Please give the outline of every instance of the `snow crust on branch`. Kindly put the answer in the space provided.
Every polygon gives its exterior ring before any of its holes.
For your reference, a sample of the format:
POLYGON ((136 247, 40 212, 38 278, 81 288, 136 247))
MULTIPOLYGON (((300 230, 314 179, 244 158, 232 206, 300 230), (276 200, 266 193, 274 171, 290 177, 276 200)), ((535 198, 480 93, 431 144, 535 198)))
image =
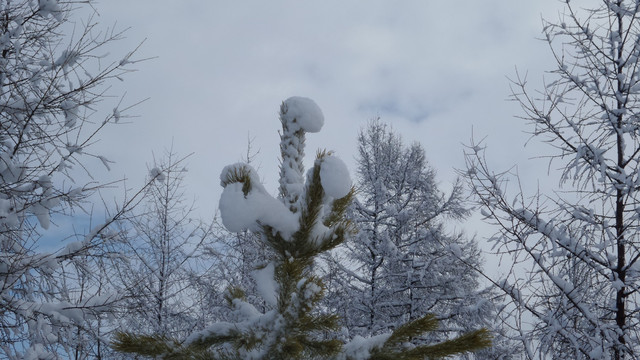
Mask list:
POLYGON ((381 348, 391 335, 391 332, 367 338, 360 336, 355 336, 351 341, 344 345, 343 351, 338 360, 366 360, 370 358, 372 350, 379 348, 381 348))
POLYGON ((280 201, 269 194, 260 182, 257 173, 254 168, 247 164, 237 163, 225 167, 220 175, 221 183, 224 188, 219 204, 223 224, 229 231, 236 232, 247 230, 258 232, 262 224, 270 226, 287 238, 299 229, 298 215, 291 213, 280 201))
POLYGON ((263 268, 253 271, 252 274, 256 283, 256 287, 258 292, 264 301, 269 305, 275 307, 277 304, 277 289, 278 287, 275 281, 274 274, 275 268, 274 263, 270 263, 263 268))
POLYGON ((303 97, 294 96, 289 98, 282 103, 280 110, 280 120, 282 124, 282 129, 280 147, 282 162, 280 168, 280 177, 279 181, 280 187, 280 196, 284 199, 286 204, 293 213, 297 212, 300 207, 300 202, 303 191, 304 183, 304 167, 303 163, 304 155, 305 132, 319 132, 324 123, 324 117, 321 110, 313 100, 303 97))

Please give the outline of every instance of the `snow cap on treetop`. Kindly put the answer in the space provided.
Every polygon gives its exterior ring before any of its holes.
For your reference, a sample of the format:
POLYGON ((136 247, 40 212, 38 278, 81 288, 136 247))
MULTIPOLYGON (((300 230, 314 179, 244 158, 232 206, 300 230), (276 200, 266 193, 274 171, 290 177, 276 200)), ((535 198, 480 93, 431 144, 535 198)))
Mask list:
POLYGON ((324 117, 322 112, 318 105, 312 100, 305 97, 293 96, 283 102, 281 120, 284 124, 285 121, 291 131, 296 131, 300 129, 310 133, 319 132, 324 124, 324 117))

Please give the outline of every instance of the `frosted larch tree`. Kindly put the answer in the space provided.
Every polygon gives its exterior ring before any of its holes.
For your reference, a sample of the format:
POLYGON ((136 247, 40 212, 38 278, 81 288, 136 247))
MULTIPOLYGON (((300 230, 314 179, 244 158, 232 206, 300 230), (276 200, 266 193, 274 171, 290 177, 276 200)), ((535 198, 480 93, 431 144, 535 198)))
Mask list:
POLYGON ((492 239, 504 258, 515 267, 510 276, 495 283, 511 298, 516 318, 534 320, 533 327, 521 326, 519 339, 523 341, 530 358, 552 357, 579 359, 635 359, 640 357, 640 267, 639 228, 640 191, 640 3, 636 1, 594 1, 594 8, 582 9, 582 4, 566 1, 565 10, 555 22, 544 21, 544 34, 557 64, 539 91, 531 91, 522 77, 518 76, 513 83, 513 99, 522 105, 524 119, 531 125, 532 139, 552 146, 550 152, 542 155, 549 158, 551 175, 558 175, 558 188, 554 192, 525 194, 516 181, 509 181, 514 172, 495 173, 484 159, 483 144, 471 144, 467 153, 468 168, 467 175, 483 209, 483 215, 498 228, 498 233, 492 239))
POLYGON ((199 294, 197 285, 209 270, 211 263, 203 252, 205 243, 211 242, 213 238, 213 227, 196 218, 194 212, 194 204, 185 197, 183 181, 187 171, 185 164, 186 158, 179 158, 173 150, 167 150, 159 162, 154 164, 148 176, 157 178, 147 189, 143 203, 133 212, 119 223, 123 240, 120 251, 129 255, 121 261, 115 264, 118 276, 117 282, 121 292, 126 294, 125 301, 120 306, 125 308, 122 317, 124 330, 140 332, 150 332, 177 338, 184 338, 194 330, 194 324, 203 324, 198 319, 203 313, 198 300, 199 294))
POLYGON ((45 237, 46 231, 60 222, 71 221, 73 215, 84 216, 88 198, 104 185, 90 176, 88 169, 96 169, 96 165, 109 167, 109 160, 92 151, 91 144, 97 141, 103 129, 125 116, 127 108, 116 99, 111 110, 98 119, 94 105, 107 99, 105 89, 110 81, 125 75, 134 61, 131 53, 116 59, 104 55, 108 46, 122 37, 122 33, 110 29, 100 30, 93 17, 79 22, 71 19, 72 10, 91 2, 33 1, 0 1, 0 359, 35 359, 71 357, 78 352, 85 338, 77 332, 90 327, 87 322, 98 321, 101 311, 107 310, 116 298, 94 286, 84 286, 81 282, 92 277, 92 269, 104 243, 112 239, 107 227, 137 201, 136 196, 127 200, 104 221, 94 222, 92 229, 85 234, 71 234, 55 241, 67 240, 67 245, 59 249, 54 246, 44 251, 43 243, 54 244, 54 239, 45 237), (64 31, 73 29, 73 35, 64 31), (68 271, 72 267, 79 271, 68 271))
MULTIPOLYGON (((456 183, 448 197, 439 190, 435 178, 435 171, 428 165, 423 148, 417 143, 405 147, 400 136, 387 125, 377 119, 370 122, 361 132, 358 138, 358 168, 356 180, 356 198, 351 209, 351 218, 360 232, 331 253, 329 264, 333 268, 327 281, 329 294, 324 302, 342 316, 349 335, 372 336, 388 332, 406 322, 434 312, 441 321, 441 328, 420 341, 433 342, 479 327, 498 328, 500 323, 494 323, 497 309, 495 295, 490 290, 480 288, 477 269, 481 268, 479 251, 474 240, 465 239, 464 235, 446 230, 446 222, 463 219, 469 211, 463 206, 463 184, 456 183)), ((513 347, 500 344, 482 352, 487 359, 506 358, 517 354, 513 347)))

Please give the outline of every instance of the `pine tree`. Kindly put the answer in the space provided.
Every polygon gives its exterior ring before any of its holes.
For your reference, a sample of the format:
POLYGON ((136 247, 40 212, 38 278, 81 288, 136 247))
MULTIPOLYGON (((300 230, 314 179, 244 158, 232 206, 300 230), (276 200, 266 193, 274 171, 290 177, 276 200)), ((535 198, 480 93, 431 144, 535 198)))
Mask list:
POLYGON ((314 262, 317 257, 341 244, 355 229, 344 214, 354 194, 346 165, 331 152, 320 151, 305 180, 303 164, 305 133, 319 131, 325 121, 319 108, 310 98, 292 97, 282 103, 280 115, 283 129, 280 146, 282 158, 279 187, 279 199, 272 197, 260 183, 256 172, 249 164, 240 163, 227 166, 221 174, 221 183, 224 189, 220 202, 222 222, 231 231, 249 230, 260 235, 261 240, 270 247, 271 258, 269 263, 255 272, 259 292, 266 304, 266 311, 260 311, 244 300, 243 290, 230 287, 227 298, 237 321, 215 323, 204 330, 193 334, 180 344, 160 336, 148 336, 124 333, 119 335, 115 346, 117 350, 149 356, 159 356, 169 359, 309 359, 324 358, 358 360, 367 359, 422 359, 440 357, 479 349, 490 345, 490 338, 486 330, 477 330, 440 344, 406 347, 407 340, 436 329, 438 322, 433 315, 426 315, 399 327, 395 331, 370 338, 357 337, 345 345, 335 335, 340 320, 337 315, 324 312, 318 305, 323 296, 324 286, 319 277, 314 274, 314 262))

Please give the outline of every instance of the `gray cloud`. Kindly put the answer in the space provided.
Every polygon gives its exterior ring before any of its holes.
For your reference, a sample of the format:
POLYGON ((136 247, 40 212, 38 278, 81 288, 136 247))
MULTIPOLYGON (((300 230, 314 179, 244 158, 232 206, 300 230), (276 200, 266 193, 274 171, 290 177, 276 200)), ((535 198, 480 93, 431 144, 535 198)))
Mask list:
POLYGON ((190 193, 197 195, 200 209, 204 216, 214 214, 220 192, 217 178, 222 166, 239 160, 245 154, 247 134, 255 137, 254 147, 261 150, 258 160, 268 190, 275 191, 277 182, 278 134, 277 110, 281 101, 292 95, 306 96, 315 99, 325 113, 325 126, 321 134, 309 134, 307 154, 312 156, 317 148, 334 148, 353 170, 357 131, 371 118, 379 115, 403 134, 407 142, 420 141, 426 148, 430 162, 437 168, 445 185, 455 177, 453 167, 463 166, 461 143, 470 139, 472 126, 478 137, 488 136, 488 144, 505 166, 528 157, 526 152, 521 154, 524 125, 512 116, 519 112, 516 105, 505 101, 509 93, 507 76, 514 73, 515 66, 527 70, 537 79, 552 63, 543 43, 534 39, 540 34, 540 15, 555 16, 561 4, 551 0, 537 1, 505 0, 441 2, 414 1, 392 2, 385 1, 267 2, 177 1, 173 2, 108 0, 98 5, 100 23, 132 28, 118 50, 124 53, 146 37, 140 56, 159 56, 138 66, 139 71, 114 88, 115 93, 126 91, 131 102, 148 97, 152 98, 134 110, 139 117, 131 124, 117 127, 104 135, 118 139, 122 146, 104 141, 100 146, 117 164, 113 172, 141 182, 146 172, 145 164, 151 161, 151 151, 158 153, 174 141, 176 150, 183 154, 194 152, 187 181, 190 193))

